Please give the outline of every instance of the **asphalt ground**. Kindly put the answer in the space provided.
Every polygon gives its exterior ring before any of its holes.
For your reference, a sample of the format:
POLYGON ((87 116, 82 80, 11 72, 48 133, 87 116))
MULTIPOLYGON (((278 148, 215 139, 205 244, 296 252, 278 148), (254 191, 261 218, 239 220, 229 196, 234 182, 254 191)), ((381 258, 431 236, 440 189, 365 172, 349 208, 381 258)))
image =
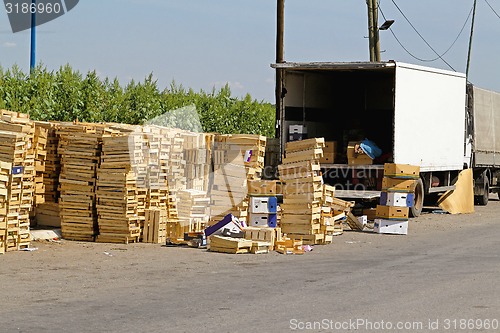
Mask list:
POLYGON ((266 255, 233 255, 213 253, 198 249, 165 247, 146 244, 114 245, 63 241, 59 243, 34 242, 39 251, 11 253, 0 256, 0 332, 280 332, 303 330, 311 332, 500 332, 500 202, 492 200, 487 207, 478 207, 475 214, 454 216, 428 213, 410 221, 409 236, 380 235, 364 232, 347 232, 335 238, 333 244, 315 247, 313 251, 302 255, 282 255, 274 252, 266 255))

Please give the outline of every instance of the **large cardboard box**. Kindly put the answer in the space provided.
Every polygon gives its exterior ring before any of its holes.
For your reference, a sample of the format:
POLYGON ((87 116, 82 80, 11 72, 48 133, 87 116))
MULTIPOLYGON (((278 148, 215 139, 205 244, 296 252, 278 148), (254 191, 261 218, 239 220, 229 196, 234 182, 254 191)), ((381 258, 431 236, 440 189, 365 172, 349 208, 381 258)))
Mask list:
POLYGON ((248 194, 252 196, 275 196, 277 193, 277 181, 261 180, 256 180, 252 181, 248 181, 248 194))
POLYGON ((335 162, 335 154, 333 153, 325 153, 324 152, 323 157, 320 158, 320 163, 323 164, 334 164, 335 162))
POLYGON ((374 221, 376 218, 376 208, 365 208, 367 209, 363 209, 362 214, 367 216, 368 220, 370 221, 374 221))
POLYGON ((380 205, 384 206, 403 207, 412 207, 414 202, 414 195, 413 193, 391 192, 382 192, 381 194, 380 201, 380 205))
POLYGON ((325 141, 325 145, 323 148, 324 153, 327 154, 336 154, 337 152, 337 142, 335 141, 325 141))
POLYGON ((418 179, 420 174, 420 167, 416 166, 400 164, 390 164, 388 163, 384 165, 384 176, 393 178, 416 179, 418 179))
POLYGON ((373 160, 367 155, 363 154, 360 154, 352 158, 348 158, 348 165, 371 165, 373 164, 373 160))
POLYGON ((381 219, 376 219, 374 225, 373 232, 381 234, 391 234, 408 235, 408 221, 400 221, 381 219))
POLYGON ((403 192, 410 193, 415 191, 416 184, 416 180, 408 179, 399 179, 384 177, 383 179, 382 186, 382 190, 386 192, 403 192))
POLYGON ((408 219, 409 215, 409 208, 407 207, 400 207, 384 206, 378 205, 377 207, 376 216, 377 218, 386 219, 398 219, 403 220, 408 219))

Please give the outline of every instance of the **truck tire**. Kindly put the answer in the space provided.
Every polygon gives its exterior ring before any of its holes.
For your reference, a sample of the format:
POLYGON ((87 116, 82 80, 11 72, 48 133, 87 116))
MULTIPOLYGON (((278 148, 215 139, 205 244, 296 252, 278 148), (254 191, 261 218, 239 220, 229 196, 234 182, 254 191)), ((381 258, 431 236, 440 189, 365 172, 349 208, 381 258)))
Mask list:
POLYGON ((476 197, 477 204, 481 206, 485 206, 488 204, 489 200, 489 181, 487 177, 484 177, 484 182, 483 187, 484 185, 484 193, 481 195, 476 197))
POLYGON ((419 179, 415 188, 415 194, 413 206, 410 209, 410 217, 419 217, 422 211, 425 197, 424 186, 422 179, 419 179))

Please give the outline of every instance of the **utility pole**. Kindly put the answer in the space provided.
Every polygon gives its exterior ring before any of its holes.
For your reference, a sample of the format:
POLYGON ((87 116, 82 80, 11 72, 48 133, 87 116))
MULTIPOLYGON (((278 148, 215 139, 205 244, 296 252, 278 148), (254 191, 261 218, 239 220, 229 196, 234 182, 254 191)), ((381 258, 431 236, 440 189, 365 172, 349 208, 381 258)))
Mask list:
POLYGON ((373 19, 373 15, 372 0, 366 0, 366 1, 368 8, 368 18, 369 38, 369 44, 370 62, 374 62, 375 60, 375 55, 374 38, 373 19))
MULTIPOLYGON (((32 73, 36 66, 36 11, 37 10, 32 10, 31 19, 31 42, 30 63, 30 70, 32 73)), ((32 4, 30 8, 30 11, 33 7, 36 9, 36 0, 31 0, 32 4)))
MULTIPOLYGON (((276 51, 276 62, 277 64, 285 62, 284 55, 284 39, 285 17, 285 0, 277 0, 277 28, 276 51)), ((281 137, 282 120, 283 112, 282 100, 283 88, 283 71, 280 69, 276 69, 276 87, 275 91, 276 109, 276 137, 281 137)))
POLYGON ((368 16, 369 38, 370 60, 372 62, 381 62, 380 49, 379 33, 378 22, 378 0, 366 0, 368 8, 368 16))
POLYGON ((468 53, 467 63, 466 72, 466 77, 468 81, 469 76, 470 64, 472 51, 473 37, 474 32, 475 20, 476 14, 477 0, 474 0, 473 14, 472 18, 471 29, 469 44, 468 53))
POLYGON ((373 1, 372 5, 373 9, 373 17, 374 37, 375 58, 376 63, 381 61, 380 46, 379 30, 378 19, 378 1, 380 0, 371 0, 373 1))

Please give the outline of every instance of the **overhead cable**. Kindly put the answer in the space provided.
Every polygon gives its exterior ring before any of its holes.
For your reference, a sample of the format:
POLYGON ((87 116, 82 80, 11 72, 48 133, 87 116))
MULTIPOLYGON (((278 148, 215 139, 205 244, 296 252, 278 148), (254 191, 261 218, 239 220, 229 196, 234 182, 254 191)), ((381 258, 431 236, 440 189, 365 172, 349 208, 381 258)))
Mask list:
MULTIPOLYGON (((452 43, 445 52, 435 58, 431 59, 425 59, 418 57, 413 54, 407 49, 396 35, 392 28, 389 28, 389 29, 397 42, 410 56, 419 61, 424 62, 433 62, 440 59, 446 55, 455 45, 457 41, 458 41, 466 27, 469 20, 473 12, 473 8, 472 7, 463 25, 454 41, 452 43)), ((379 9, 385 21, 387 21, 387 19, 384 14, 379 4, 379 9)))

